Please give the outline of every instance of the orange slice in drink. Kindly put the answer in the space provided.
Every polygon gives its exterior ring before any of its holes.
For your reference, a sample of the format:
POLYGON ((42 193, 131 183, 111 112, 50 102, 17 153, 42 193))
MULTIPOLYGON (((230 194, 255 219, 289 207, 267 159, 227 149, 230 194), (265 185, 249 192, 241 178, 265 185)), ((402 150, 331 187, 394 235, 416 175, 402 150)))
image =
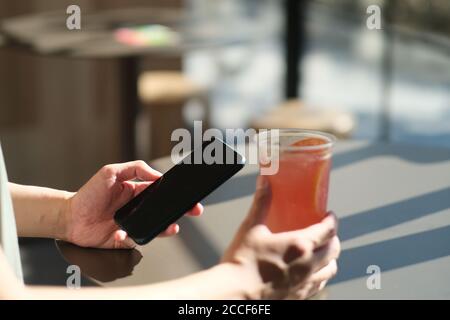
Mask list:
POLYGON ((309 137, 311 138, 306 138, 298 141, 290 145, 294 147, 311 146, 315 146, 325 144, 328 142, 324 139, 315 137, 309 137))
MULTIPOLYGON (((313 197, 315 205, 315 213, 320 214, 325 213, 326 207, 326 203, 328 192, 328 188, 329 172, 331 163, 329 162, 332 160, 322 157, 331 151, 326 148, 320 148, 316 150, 308 150, 307 152, 315 157, 315 161, 314 167, 315 175, 313 185, 314 183, 313 197)), ((299 147, 318 146, 326 144, 328 142, 326 139, 314 137, 310 137, 298 141, 290 145, 294 147, 299 147)), ((316 217, 320 219, 324 217, 322 217, 316 217)))
POLYGON ((316 137, 309 137, 295 142, 290 145, 292 147, 312 147, 319 146, 319 148, 315 148, 311 150, 306 149, 306 150, 301 151, 306 153, 320 156, 325 155, 329 152, 327 148, 320 148, 321 145, 325 145, 329 142, 325 139, 316 137))
POLYGON ((327 160, 322 160, 317 171, 314 193, 315 206, 316 212, 321 213, 326 213, 326 207, 328 195, 330 167, 331 165, 330 159, 325 159, 327 160))

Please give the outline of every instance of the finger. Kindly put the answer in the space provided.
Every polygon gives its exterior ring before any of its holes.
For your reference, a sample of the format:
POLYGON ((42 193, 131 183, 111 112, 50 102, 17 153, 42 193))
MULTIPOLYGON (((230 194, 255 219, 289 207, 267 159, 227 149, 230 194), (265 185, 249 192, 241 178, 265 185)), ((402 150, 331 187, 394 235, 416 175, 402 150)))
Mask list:
POLYGON ((311 275, 310 280, 314 282, 325 283, 329 280, 335 276, 338 270, 337 263, 335 259, 332 260, 332 261, 327 264, 327 265, 311 275))
POLYGON ((137 182, 133 182, 127 181, 127 183, 132 183, 134 187, 134 196, 136 196, 142 192, 144 190, 151 184, 154 182, 152 181, 147 181, 137 182))
POLYGON ((125 181, 121 183, 124 185, 128 185, 132 190, 133 188, 133 197, 137 196, 139 194, 143 191, 155 181, 125 181))
POLYGON ((301 296, 305 299, 309 299, 312 298, 315 300, 322 300, 327 298, 326 294, 322 294, 325 292, 321 291, 326 287, 327 281, 322 281, 324 282, 314 282, 310 285, 308 286, 307 290, 303 289, 304 288, 300 289, 297 293, 297 296, 301 296))
POLYGON ((328 214, 321 222, 304 229, 293 231, 281 233, 279 237, 285 238, 305 240, 309 240, 312 244, 313 249, 317 249, 326 244, 336 235, 337 231, 337 220, 333 214, 328 214))
POLYGON ((316 272, 329 264, 332 260, 336 260, 338 258, 340 251, 340 245, 339 241, 337 237, 334 237, 330 243, 325 246, 314 252, 308 250, 299 254, 298 258, 289 263, 289 274, 291 283, 295 285, 302 284, 305 280, 310 278, 316 272))
POLYGON ((115 176, 118 181, 125 181, 134 179, 138 179, 144 181, 152 181, 158 179, 162 174, 149 166, 147 163, 141 160, 132 161, 124 163, 108 165, 103 168, 108 176, 115 176))
POLYGON ((136 244, 130 237, 129 238, 126 232, 122 230, 116 230, 114 234, 114 248, 119 249, 130 249, 135 248, 136 244))
POLYGON ((186 213, 186 215, 193 216, 200 216, 202 214, 204 210, 203 205, 202 205, 199 203, 197 203, 193 208, 186 213))
POLYGON ((118 206, 121 206, 129 201, 134 197, 135 191, 135 187, 132 183, 124 182, 122 183, 122 187, 120 190, 118 187, 117 191, 114 196, 116 198, 116 202, 118 206))
POLYGON ((246 219, 244 223, 245 227, 249 229, 259 224, 263 223, 266 217, 270 204, 271 199, 271 195, 270 184, 267 177, 260 175, 257 179, 255 195, 254 196, 252 205, 249 214, 246 219))
POLYGON ((312 256, 311 260, 312 268, 314 272, 321 269, 327 265, 333 260, 335 260, 339 257, 340 251, 340 243, 338 237, 333 237, 331 241, 326 245, 315 251, 312 256))
POLYGON ((179 231, 180 228, 178 224, 174 223, 175 224, 172 224, 164 231, 158 236, 162 237, 166 237, 176 235, 179 231))
POLYGON ((294 287, 292 292, 291 293, 288 297, 289 300, 304 300, 308 298, 312 295, 315 290, 317 290, 318 284, 316 284, 312 282, 306 282, 308 283, 304 283, 300 286, 294 287))
POLYGON ((292 298, 302 300, 311 298, 318 299, 322 299, 325 297, 323 296, 315 296, 324 289, 327 283, 327 280, 325 280, 320 282, 310 281, 307 283, 297 287, 293 289, 295 293, 293 294, 292 298))
POLYGON ((321 283, 314 283, 313 286, 312 286, 307 294, 307 299, 312 298, 320 291, 320 287, 321 283))
POLYGON ((324 280, 326 281, 322 281, 319 286, 319 290, 317 291, 322 291, 325 287, 328 281, 324 280))

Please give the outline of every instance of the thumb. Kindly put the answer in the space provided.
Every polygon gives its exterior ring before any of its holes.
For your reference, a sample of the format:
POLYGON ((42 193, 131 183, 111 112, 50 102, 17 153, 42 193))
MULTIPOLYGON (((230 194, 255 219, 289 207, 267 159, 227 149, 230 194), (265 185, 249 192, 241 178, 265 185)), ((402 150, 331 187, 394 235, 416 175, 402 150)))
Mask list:
POLYGON ((128 236, 126 232, 122 230, 116 230, 114 234, 114 248, 117 249, 131 249, 135 247, 136 243, 129 237, 128 236))
POLYGON ((256 189, 251 208, 249 213, 246 219, 246 224, 248 228, 250 228, 258 224, 263 223, 267 215, 271 200, 271 190, 269 180, 268 182, 268 177, 264 175, 260 175, 257 179, 256 185, 256 189))

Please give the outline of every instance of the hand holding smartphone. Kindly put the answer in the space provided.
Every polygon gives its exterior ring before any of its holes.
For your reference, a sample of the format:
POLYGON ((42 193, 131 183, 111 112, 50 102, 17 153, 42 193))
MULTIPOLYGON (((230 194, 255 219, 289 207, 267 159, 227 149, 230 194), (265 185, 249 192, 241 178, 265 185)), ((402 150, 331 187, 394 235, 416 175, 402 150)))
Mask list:
POLYGON ((116 222, 137 244, 142 245, 149 242, 182 216, 204 198, 243 168, 246 159, 225 143, 219 139, 214 138, 211 140, 203 143, 201 147, 195 149, 167 172, 151 184, 143 191, 117 211, 114 218, 116 222), (210 156, 207 160, 204 155, 206 150, 213 151, 206 153, 210 156))

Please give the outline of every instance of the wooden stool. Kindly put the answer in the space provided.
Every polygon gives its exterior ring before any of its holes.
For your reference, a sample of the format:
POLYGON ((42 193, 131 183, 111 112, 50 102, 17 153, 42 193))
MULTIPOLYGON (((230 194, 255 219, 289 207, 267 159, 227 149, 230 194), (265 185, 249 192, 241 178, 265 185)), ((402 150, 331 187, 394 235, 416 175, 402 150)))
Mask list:
POLYGON ((208 128, 209 110, 209 101, 207 91, 194 83, 180 72, 172 71, 162 72, 146 72, 141 75, 139 79, 138 88, 143 107, 150 120, 150 142, 149 155, 150 159, 170 155, 172 149, 175 144, 171 140, 171 134, 175 129, 187 127, 183 115, 183 109, 187 102, 194 100, 198 101, 204 108, 204 118, 195 120, 203 120, 203 129, 208 128))
POLYGON ((331 109, 323 109, 306 106, 301 102, 297 100, 289 100, 261 117, 256 119, 251 122, 251 127, 258 129, 291 128, 298 128, 312 130, 316 130, 330 133, 341 139, 349 138, 355 127, 355 121, 353 116, 349 113, 331 109))

